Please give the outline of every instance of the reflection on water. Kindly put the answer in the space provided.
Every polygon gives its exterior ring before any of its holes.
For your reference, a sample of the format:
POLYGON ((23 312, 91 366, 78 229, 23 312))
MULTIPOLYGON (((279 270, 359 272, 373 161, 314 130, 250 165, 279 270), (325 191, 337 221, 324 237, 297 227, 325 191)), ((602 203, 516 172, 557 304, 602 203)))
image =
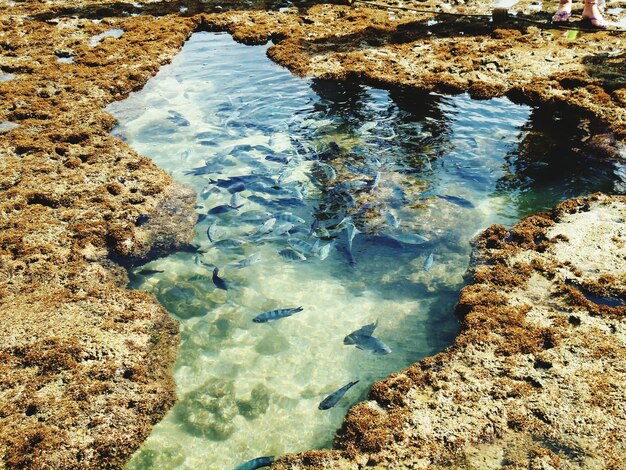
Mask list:
MULTIPOLYGON (((109 108, 120 121, 114 133, 198 192, 197 253, 178 253, 134 271, 133 287, 151 291, 181 323, 182 341, 175 369, 179 401, 130 462, 129 468, 228 468, 259 455, 276 455, 329 445, 348 408, 365 397, 371 383, 451 344, 458 328, 452 312, 469 258, 469 239, 493 222, 510 224, 524 214, 579 192, 589 192, 610 185, 610 177, 585 180, 585 187, 578 187, 571 172, 549 173, 541 187, 517 148, 532 138, 530 110, 503 99, 477 102, 462 96, 453 98, 402 91, 383 91, 352 83, 301 80, 265 59, 263 47, 238 46, 227 35, 198 33, 190 39, 181 53, 138 93, 109 108), (358 379, 333 408, 321 411, 318 406, 327 395, 358 379), (253 322, 264 311, 294 309, 266 315, 282 318, 253 322), (375 322, 365 336, 345 336, 375 322)), ((564 157, 545 156, 546 166, 564 157)))

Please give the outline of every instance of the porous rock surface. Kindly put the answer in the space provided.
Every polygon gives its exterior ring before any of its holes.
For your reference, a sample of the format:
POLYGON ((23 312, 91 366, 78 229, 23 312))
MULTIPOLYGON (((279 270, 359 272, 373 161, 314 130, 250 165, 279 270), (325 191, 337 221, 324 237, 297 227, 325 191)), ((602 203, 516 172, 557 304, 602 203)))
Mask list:
POLYGON ((335 451, 315 451, 282 458, 275 469, 327 468, 348 469, 372 468, 562 468, 617 469, 626 467, 626 401, 624 397, 626 371, 626 197, 608 197, 600 194, 565 202, 552 211, 528 217, 509 230, 502 226, 490 226, 476 241, 472 271, 473 283, 462 290, 456 311, 462 318, 462 329, 454 344, 442 353, 423 360, 373 386, 369 400, 352 408, 335 439, 335 451))
MULTIPOLYGON (((195 29, 226 30, 245 43, 275 42, 268 55, 297 74, 331 78, 355 78, 383 86, 399 85, 428 91, 467 92, 478 98, 505 95, 522 102, 568 110, 581 116, 599 118, 609 137, 588 139, 607 159, 616 157, 611 134, 626 137, 624 35, 603 32, 573 35, 518 22, 494 25, 484 18, 453 18, 423 13, 355 6, 303 3, 279 11, 276 3, 188 1, 130 3, 86 0, 4 1, 0 5, 0 450, 0 468, 120 468, 176 399, 171 371, 179 338, 176 323, 150 294, 128 291, 124 264, 137 264, 190 244, 195 218, 193 193, 174 182, 146 158, 108 134, 115 122, 102 107, 142 87, 161 65, 168 62, 195 29), (120 29, 121 37, 101 34, 120 29)), ((486 466, 505 462, 559 466, 559 461, 623 467, 623 400, 619 400, 623 379, 623 309, 594 306, 581 297, 580 288, 599 295, 623 295, 623 264, 599 248, 585 259, 578 233, 596 236, 582 227, 560 238, 554 221, 598 213, 598 234, 613 230, 611 237, 598 239, 598 246, 615 246, 623 261, 623 234, 615 229, 614 214, 623 213, 623 198, 571 202, 550 214, 526 220, 509 234, 503 227, 492 228, 478 241, 483 267, 476 267, 475 284, 463 290, 459 309, 465 316, 465 330, 452 348, 374 386, 371 400, 354 408, 337 439, 338 451, 318 451, 282 459, 276 467, 354 468, 366 465, 393 468, 446 465, 486 466)), ((413 8, 489 14, 485 2, 457 0, 445 6, 433 1, 402 3, 413 8)), ((537 21, 551 16, 522 1, 518 11, 537 21)))
MULTIPOLYGON (((0 84, 0 121, 14 122, 20 126, 0 135, 0 468, 120 468, 176 399, 171 371, 179 340, 177 324, 150 294, 127 290, 127 273, 115 260, 133 264, 190 243, 196 219, 194 192, 172 181, 166 173, 109 134, 114 121, 101 107, 142 85, 182 44, 192 29, 189 21, 161 19, 138 20, 123 47, 107 38, 101 46, 89 48, 88 38, 109 27, 77 18, 56 25, 28 19, 11 8, 2 10, 1 69, 16 76, 0 84), (55 50, 73 50, 76 64, 58 64, 55 50), (132 59, 153 42, 150 55, 136 62, 132 59)), ((28 11, 28 4, 21 4, 19 10, 28 11)))

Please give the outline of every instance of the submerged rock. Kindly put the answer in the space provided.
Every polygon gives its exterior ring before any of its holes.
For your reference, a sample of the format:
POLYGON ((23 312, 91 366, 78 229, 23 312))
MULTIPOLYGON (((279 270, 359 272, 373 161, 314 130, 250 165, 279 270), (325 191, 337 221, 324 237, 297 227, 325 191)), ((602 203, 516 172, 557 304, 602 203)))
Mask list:
POLYGON ((237 403, 238 408, 241 415, 248 420, 256 418, 260 416, 266 412, 269 406, 270 398, 270 391, 264 384, 259 384, 254 387, 251 393, 250 399, 244 400, 238 400, 237 403))
POLYGON ((175 412, 180 416, 181 421, 186 423, 188 432, 194 435, 201 435, 211 440, 223 440, 229 437, 235 430, 233 420, 238 413, 238 409, 234 397, 234 387, 232 382, 213 380, 204 384, 182 398, 175 408, 175 412))

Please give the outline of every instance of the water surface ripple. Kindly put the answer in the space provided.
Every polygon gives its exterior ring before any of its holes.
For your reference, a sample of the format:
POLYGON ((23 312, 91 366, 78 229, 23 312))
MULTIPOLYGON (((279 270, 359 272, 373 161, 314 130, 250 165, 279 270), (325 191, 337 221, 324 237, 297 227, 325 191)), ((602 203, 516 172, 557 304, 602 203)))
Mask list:
POLYGON ((132 287, 151 291, 181 323, 182 342, 174 371, 179 401, 128 464, 130 469, 227 469, 259 455, 275 455, 328 446, 349 407, 365 398, 372 383, 448 346, 459 329, 452 313, 468 263, 471 237, 492 223, 511 224, 525 214, 548 207, 569 196, 612 188, 612 168, 590 168, 570 157, 568 167, 555 172, 553 163, 570 155, 558 145, 544 155, 527 162, 528 139, 537 139, 531 109, 500 99, 482 101, 397 90, 389 92, 357 84, 298 79, 265 58, 266 47, 237 45, 225 34, 196 33, 179 55, 139 92, 108 108, 120 121, 113 133, 198 192, 197 253, 178 253, 134 270, 132 287), (377 321, 374 335, 392 350, 390 354, 378 354, 344 343, 345 335, 377 321), (297 307, 303 310, 287 317, 262 323, 251 321, 264 311, 297 307), (357 379, 335 407, 320 411, 317 406, 328 394, 357 379))

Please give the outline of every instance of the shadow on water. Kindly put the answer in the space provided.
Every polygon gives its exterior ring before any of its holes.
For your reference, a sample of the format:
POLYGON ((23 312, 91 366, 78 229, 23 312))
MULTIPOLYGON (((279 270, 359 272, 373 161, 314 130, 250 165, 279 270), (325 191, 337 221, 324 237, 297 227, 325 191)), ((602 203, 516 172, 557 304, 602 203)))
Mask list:
POLYGON ((521 216, 568 197, 611 187, 611 171, 600 173, 601 163, 591 163, 595 175, 591 179, 581 157, 575 161, 577 141, 559 141, 558 120, 503 99, 475 102, 464 96, 450 97, 403 90, 379 90, 354 82, 297 79, 264 58, 265 47, 250 48, 235 44, 227 35, 195 34, 180 54, 138 93, 110 108, 121 124, 113 132, 198 192, 197 253, 177 253, 134 271, 133 286, 152 292, 181 323, 182 341, 175 370, 179 401, 129 463, 129 468, 226 468, 261 454, 280 454, 329 445, 349 406, 366 396, 372 383, 452 344, 459 327, 452 313, 470 257, 469 239, 492 223, 512 224, 521 216), (374 335, 391 347, 391 354, 371 354, 344 343, 344 337, 362 326, 379 321, 374 335), (360 380, 333 409, 322 412, 316 408, 322 398, 345 383, 360 380), (304 310, 284 319, 254 324, 252 318, 263 311, 302 306, 304 310), (227 290, 212 275, 216 266, 227 290))
POLYGON ((511 202, 521 216, 541 210, 547 210, 565 199, 579 196, 582 190, 586 192, 600 191, 607 193, 619 192, 615 172, 617 163, 622 157, 609 155, 601 148, 590 147, 586 142, 593 135, 599 135, 606 131, 594 123, 566 112, 545 111, 537 109, 532 112, 528 122, 524 127, 524 137, 517 147, 506 155, 506 174, 498 181, 497 188, 499 193, 510 195, 511 202))

